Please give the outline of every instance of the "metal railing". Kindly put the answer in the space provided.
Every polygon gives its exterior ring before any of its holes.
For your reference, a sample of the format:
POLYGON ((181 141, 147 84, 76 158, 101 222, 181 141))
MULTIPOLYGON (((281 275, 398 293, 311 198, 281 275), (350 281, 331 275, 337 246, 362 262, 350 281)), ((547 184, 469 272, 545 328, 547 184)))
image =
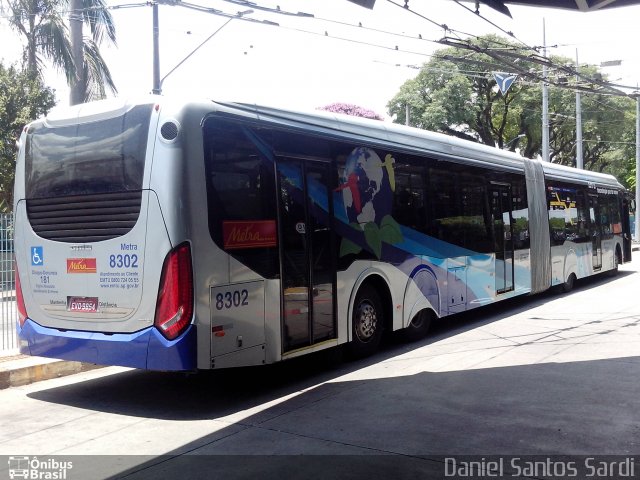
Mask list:
POLYGON ((15 279, 13 259, 14 250, 13 235, 14 231, 13 215, 10 213, 0 213, 0 352, 14 350, 18 346, 15 326, 17 315, 15 297, 15 279))

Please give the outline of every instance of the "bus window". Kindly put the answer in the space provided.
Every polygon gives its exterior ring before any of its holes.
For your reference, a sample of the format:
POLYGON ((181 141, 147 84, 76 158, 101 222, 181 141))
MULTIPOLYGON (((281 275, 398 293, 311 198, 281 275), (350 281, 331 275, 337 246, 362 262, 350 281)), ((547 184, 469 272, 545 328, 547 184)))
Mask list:
POLYGON ((488 219, 488 204, 486 184, 484 178, 468 175, 463 175, 459 177, 459 185, 461 205, 461 213, 460 222, 463 245, 468 249, 482 253, 487 253, 492 251, 492 244, 488 219))
POLYGON ((444 241, 482 253, 493 252, 491 229, 489 220, 488 201, 485 178, 481 176, 466 174, 453 174, 453 165, 429 169, 429 190, 432 222, 430 232, 434 236, 444 241))
POLYGON ((275 278, 279 272, 276 235, 276 218, 274 172, 272 163, 261 155, 258 149, 245 135, 239 126, 211 118, 205 121, 204 130, 205 155, 207 182, 209 226, 211 236, 218 246, 234 257, 266 278, 275 278))
POLYGON ((400 224, 421 232, 425 231, 426 221, 424 205, 425 191, 424 170, 423 166, 416 162, 415 163, 408 159, 397 157, 395 165, 395 176, 396 188, 395 188, 392 214, 393 218, 400 224))
POLYGON ((601 225, 603 238, 611 238, 615 232, 614 231, 614 226, 613 213, 618 211, 617 192, 612 190, 611 194, 605 193, 599 193, 599 204, 601 205, 600 212, 600 223, 601 225))
POLYGON ((529 217, 527 200, 527 196, 524 179, 514 179, 512 184, 513 228, 514 250, 524 249, 528 249, 530 246, 529 221, 529 217))
POLYGON ((569 188, 563 185, 553 183, 547 187, 547 193, 551 241, 551 245, 563 245, 565 241, 575 241, 578 236, 578 232, 579 228, 578 223, 579 218, 576 201, 577 191, 573 188, 569 188))
POLYGON ((575 241, 578 242, 586 242, 590 241, 589 230, 588 226, 589 212, 588 204, 585 190, 581 190, 577 192, 576 202, 577 214, 577 235, 575 241))
POLYGON ((27 198, 43 198, 90 194, 99 194, 141 190, 142 184, 149 116, 150 118, 152 105, 139 105, 122 116, 97 122, 89 122, 71 126, 49 127, 41 124, 30 127, 26 142, 25 161, 26 193, 27 198), (74 152, 72 157, 67 152, 74 152))

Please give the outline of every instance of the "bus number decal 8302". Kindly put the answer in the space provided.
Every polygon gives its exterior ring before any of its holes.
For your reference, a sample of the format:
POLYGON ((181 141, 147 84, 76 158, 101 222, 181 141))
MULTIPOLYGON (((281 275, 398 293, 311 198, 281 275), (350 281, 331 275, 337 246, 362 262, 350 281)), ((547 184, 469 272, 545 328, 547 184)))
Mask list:
POLYGON ((215 306, 217 310, 229 309, 234 307, 247 306, 249 305, 248 299, 249 293, 247 289, 241 289, 243 290, 228 291, 224 293, 217 293, 215 299, 215 306))
POLYGON ((138 268, 138 256, 135 254, 119 254, 117 255, 109 255, 109 266, 112 268, 138 268))

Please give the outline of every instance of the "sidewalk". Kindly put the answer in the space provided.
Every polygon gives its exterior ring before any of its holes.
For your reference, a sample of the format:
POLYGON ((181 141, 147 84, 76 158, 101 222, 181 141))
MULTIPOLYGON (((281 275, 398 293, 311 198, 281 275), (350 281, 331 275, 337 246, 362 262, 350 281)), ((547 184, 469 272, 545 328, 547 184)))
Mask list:
POLYGON ((0 389, 24 385, 38 381, 56 378, 102 367, 98 365, 72 361, 67 361, 22 355, 16 350, 0 352, 0 389))
MULTIPOLYGON (((101 367, 96 365, 72 361, 68 361, 23 355, 16 349, 0 350, 0 389, 24 385, 35 382, 69 375, 101 367)), ((0 300, 0 305, 4 302, 15 302, 15 291, 3 291, 0 300)))

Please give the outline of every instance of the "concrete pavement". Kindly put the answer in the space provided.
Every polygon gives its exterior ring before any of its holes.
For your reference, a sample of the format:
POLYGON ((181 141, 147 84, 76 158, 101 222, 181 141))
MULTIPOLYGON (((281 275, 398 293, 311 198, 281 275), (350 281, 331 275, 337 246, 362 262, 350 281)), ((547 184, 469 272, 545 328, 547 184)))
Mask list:
MULTIPOLYGON (((374 357, 348 362, 334 361, 326 356, 309 356, 271 366, 211 372, 201 375, 178 375, 112 367, 0 391, 0 455, 25 455, 74 461, 68 479, 116 478, 139 479, 178 478, 322 478, 444 478, 446 457, 480 459, 499 456, 510 467, 508 456, 549 459, 558 466, 595 456, 601 462, 614 455, 640 472, 638 414, 640 408, 637 379, 640 372, 640 316, 636 299, 640 286, 640 262, 623 266, 617 278, 601 277, 578 283, 571 294, 545 293, 478 310, 435 325, 429 338, 412 343, 388 341, 374 357)), ((527 478, 557 478, 561 475, 532 474, 519 475, 527 478)), ((599 476, 590 478, 639 478, 634 475, 599 476)), ((0 456, 0 478, 7 461, 0 456)), ((518 475, 506 469, 502 479, 518 475)))
POLYGON ((4 389, 10 387, 20 386, 39 381, 51 379, 99 368, 97 365, 79 362, 67 361, 22 355, 17 350, 12 350, 4 353, 0 358, 0 389, 4 389))

